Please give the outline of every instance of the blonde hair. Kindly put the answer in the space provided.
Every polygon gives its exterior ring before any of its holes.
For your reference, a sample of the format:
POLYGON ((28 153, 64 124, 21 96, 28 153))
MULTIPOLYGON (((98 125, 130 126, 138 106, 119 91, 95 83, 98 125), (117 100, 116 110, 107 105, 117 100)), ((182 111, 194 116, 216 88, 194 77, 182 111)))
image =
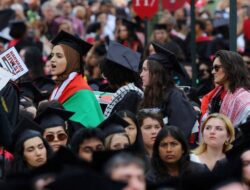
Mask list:
POLYGON ((72 72, 80 72, 80 66, 81 62, 80 60, 81 58, 79 53, 75 50, 69 46, 64 44, 60 44, 61 48, 62 47, 67 63, 67 65, 65 70, 61 75, 57 77, 56 82, 57 84, 61 84, 63 81, 67 79, 69 74, 72 72))
MULTIPOLYGON (((218 113, 213 113, 208 116, 204 122, 201 127, 201 133, 203 134, 204 129, 207 123, 210 119, 215 118, 219 119, 225 123, 226 127, 226 129, 229 135, 229 139, 228 143, 224 143, 222 152, 224 153, 232 148, 231 142, 232 143, 234 141, 235 137, 235 131, 232 123, 230 119, 226 116, 222 114, 218 113)), ((206 151, 207 147, 207 144, 202 140, 201 144, 195 149, 192 152, 197 155, 199 155, 206 151)))
POLYGON ((129 136, 125 133, 115 133, 113 134, 112 134, 106 137, 104 141, 105 148, 106 150, 110 150, 111 148, 111 144, 112 140, 115 135, 120 135, 126 137, 128 140, 130 146, 130 141, 129 136))

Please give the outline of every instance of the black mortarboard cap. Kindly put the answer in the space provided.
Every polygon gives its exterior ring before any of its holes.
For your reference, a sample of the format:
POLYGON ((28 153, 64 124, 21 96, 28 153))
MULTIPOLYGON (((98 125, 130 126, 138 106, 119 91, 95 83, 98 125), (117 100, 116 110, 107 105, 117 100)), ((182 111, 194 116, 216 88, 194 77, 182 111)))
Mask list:
POLYGON ((106 60, 111 62, 117 64, 130 70, 136 72, 138 72, 140 59, 141 55, 140 53, 136 52, 129 48, 124 46, 119 43, 114 41, 110 41, 108 48, 106 60))
POLYGON ((21 20, 12 20, 14 21, 10 21, 10 29, 9 33, 11 37, 15 38, 19 38, 23 37, 27 30, 27 27, 25 21, 21 20))
POLYGON ((138 27, 137 23, 136 23, 124 18, 122 18, 122 24, 126 26, 128 26, 126 27, 130 30, 135 30, 137 27, 138 29, 138 27))
MULTIPOLYGON (((72 48, 78 52, 80 56, 81 57, 87 54, 87 52, 91 49, 92 45, 81 39, 66 32, 62 30, 57 34, 57 36, 50 42, 54 45, 57 45, 62 44, 66 45, 72 48)), ((80 60, 80 74, 84 75, 84 65, 82 59, 82 57, 80 60)))
POLYGON ((167 25, 165 24, 160 24, 158 23, 154 25, 153 29, 156 30, 166 30, 167 32, 167 25))
POLYGON ((85 55, 91 49, 92 45, 81 39, 66 32, 62 30, 57 35, 51 42, 54 45, 64 44, 69 46, 75 50, 81 55, 85 55))
POLYGON ((42 100, 42 94, 38 88, 33 84, 32 83, 31 81, 23 81, 25 82, 21 82, 19 83, 20 95, 23 97, 27 97, 31 99, 34 103, 36 103, 42 100))
POLYGON ((172 52, 167 49, 162 45, 156 42, 152 42, 152 44, 156 52, 156 54, 151 55, 146 59, 151 60, 153 60, 158 62, 163 65, 164 68, 168 70, 173 70, 185 77, 186 77, 185 71, 184 70, 178 61, 176 57, 172 52))
POLYGON ((40 127, 44 129, 57 126, 64 126, 66 121, 74 114, 74 112, 68 111, 64 109, 57 108, 51 107, 53 106, 48 106, 45 110, 38 115, 35 120, 40 124, 40 127))
POLYGON ((23 116, 19 116, 19 120, 17 124, 15 129, 13 130, 12 135, 12 151, 18 145, 22 146, 22 143, 26 140, 30 138, 36 137, 37 136, 41 136, 41 135, 43 131, 41 127, 38 124, 31 120, 23 116))
POLYGON ((15 18, 15 11, 11 9, 4 9, 0 10, 0 31, 1 31, 8 26, 9 21, 14 18, 15 18))
POLYGON ((97 126, 101 129, 102 129, 103 132, 105 137, 106 137, 112 134, 117 133, 121 133, 125 132, 125 128, 130 124, 127 122, 115 113, 109 117, 105 119, 102 123, 97 126))

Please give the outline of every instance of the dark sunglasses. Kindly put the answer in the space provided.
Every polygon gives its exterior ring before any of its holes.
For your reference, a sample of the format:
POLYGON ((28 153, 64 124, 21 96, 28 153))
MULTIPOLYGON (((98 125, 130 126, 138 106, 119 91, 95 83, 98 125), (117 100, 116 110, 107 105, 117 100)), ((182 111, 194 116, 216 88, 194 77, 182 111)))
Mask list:
POLYGON ((222 69, 222 65, 214 65, 213 67, 212 65, 212 70, 215 70, 215 72, 218 72, 221 67, 222 69))
POLYGON ((45 139, 49 142, 50 142, 54 141, 56 137, 58 137, 56 138, 60 141, 64 141, 63 140, 67 139, 68 135, 64 133, 59 133, 61 134, 52 135, 54 134, 49 134, 45 136, 45 139))

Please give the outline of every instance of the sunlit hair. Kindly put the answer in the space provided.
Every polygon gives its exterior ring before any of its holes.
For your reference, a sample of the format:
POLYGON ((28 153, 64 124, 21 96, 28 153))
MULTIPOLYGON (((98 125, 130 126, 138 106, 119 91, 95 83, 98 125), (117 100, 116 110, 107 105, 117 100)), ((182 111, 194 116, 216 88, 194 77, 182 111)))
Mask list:
POLYGON ((57 77, 56 82, 60 84, 61 83, 65 80, 67 79, 68 75, 72 72, 80 72, 80 54, 75 50, 67 45, 61 44, 59 45, 62 47, 67 63, 66 70, 61 75, 57 77))
POLYGON ((129 136, 125 133, 115 133, 113 134, 112 134, 106 137, 104 141, 105 149, 107 150, 111 150, 111 143, 115 135, 120 135, 126 137, 128 139, 129 145, 131 144, 130 141, 129 136))
MULTIPOLYGON (((222 149, 223 153, 224 153, 232 148, 232 144, 230 144, 234 141, 235 137, 235 131, 232 123, 230 119, 226 116, 222 114, 218 113, 213 113, 208 116, 204 122, 201 127, 201 131, 202 135, 205 127, 207 123, 210 119, 215 118, 219 119, 225 123, 226 129, 229 135, 229 142, 224 144, 222 149)), ((192 152, 197 155, 199 155, 206 151, 207 147, 207 145, 203 140, 200 145, 195 149, 192 152)))

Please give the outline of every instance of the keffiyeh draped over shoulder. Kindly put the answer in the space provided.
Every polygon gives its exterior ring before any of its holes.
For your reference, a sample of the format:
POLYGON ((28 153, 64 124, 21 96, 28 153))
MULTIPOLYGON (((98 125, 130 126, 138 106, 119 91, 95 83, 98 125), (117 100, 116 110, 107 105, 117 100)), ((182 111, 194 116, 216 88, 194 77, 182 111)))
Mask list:
POLYGON ((132 91, 135 91, 142 99, 143 95, 143 91, 134 85, 134 83, 130 83, 127 85, 123 86, 118 89, 112 98, 110 105, 109 103, 104 113, 105 118, 106 117, 109 117, 112 112, 112 111, 117 104, 121 101, 123 100, 123 99, 127 94, 128 93, 132 91))
POLYGON ((229 117, 233 123, 233 124, 235 127, 245 120, 250 113, 250 92, 242 88, 238 88, 234 93, 227 92, 225 96, 220 109, 220 113, 221 113, 229 117))

